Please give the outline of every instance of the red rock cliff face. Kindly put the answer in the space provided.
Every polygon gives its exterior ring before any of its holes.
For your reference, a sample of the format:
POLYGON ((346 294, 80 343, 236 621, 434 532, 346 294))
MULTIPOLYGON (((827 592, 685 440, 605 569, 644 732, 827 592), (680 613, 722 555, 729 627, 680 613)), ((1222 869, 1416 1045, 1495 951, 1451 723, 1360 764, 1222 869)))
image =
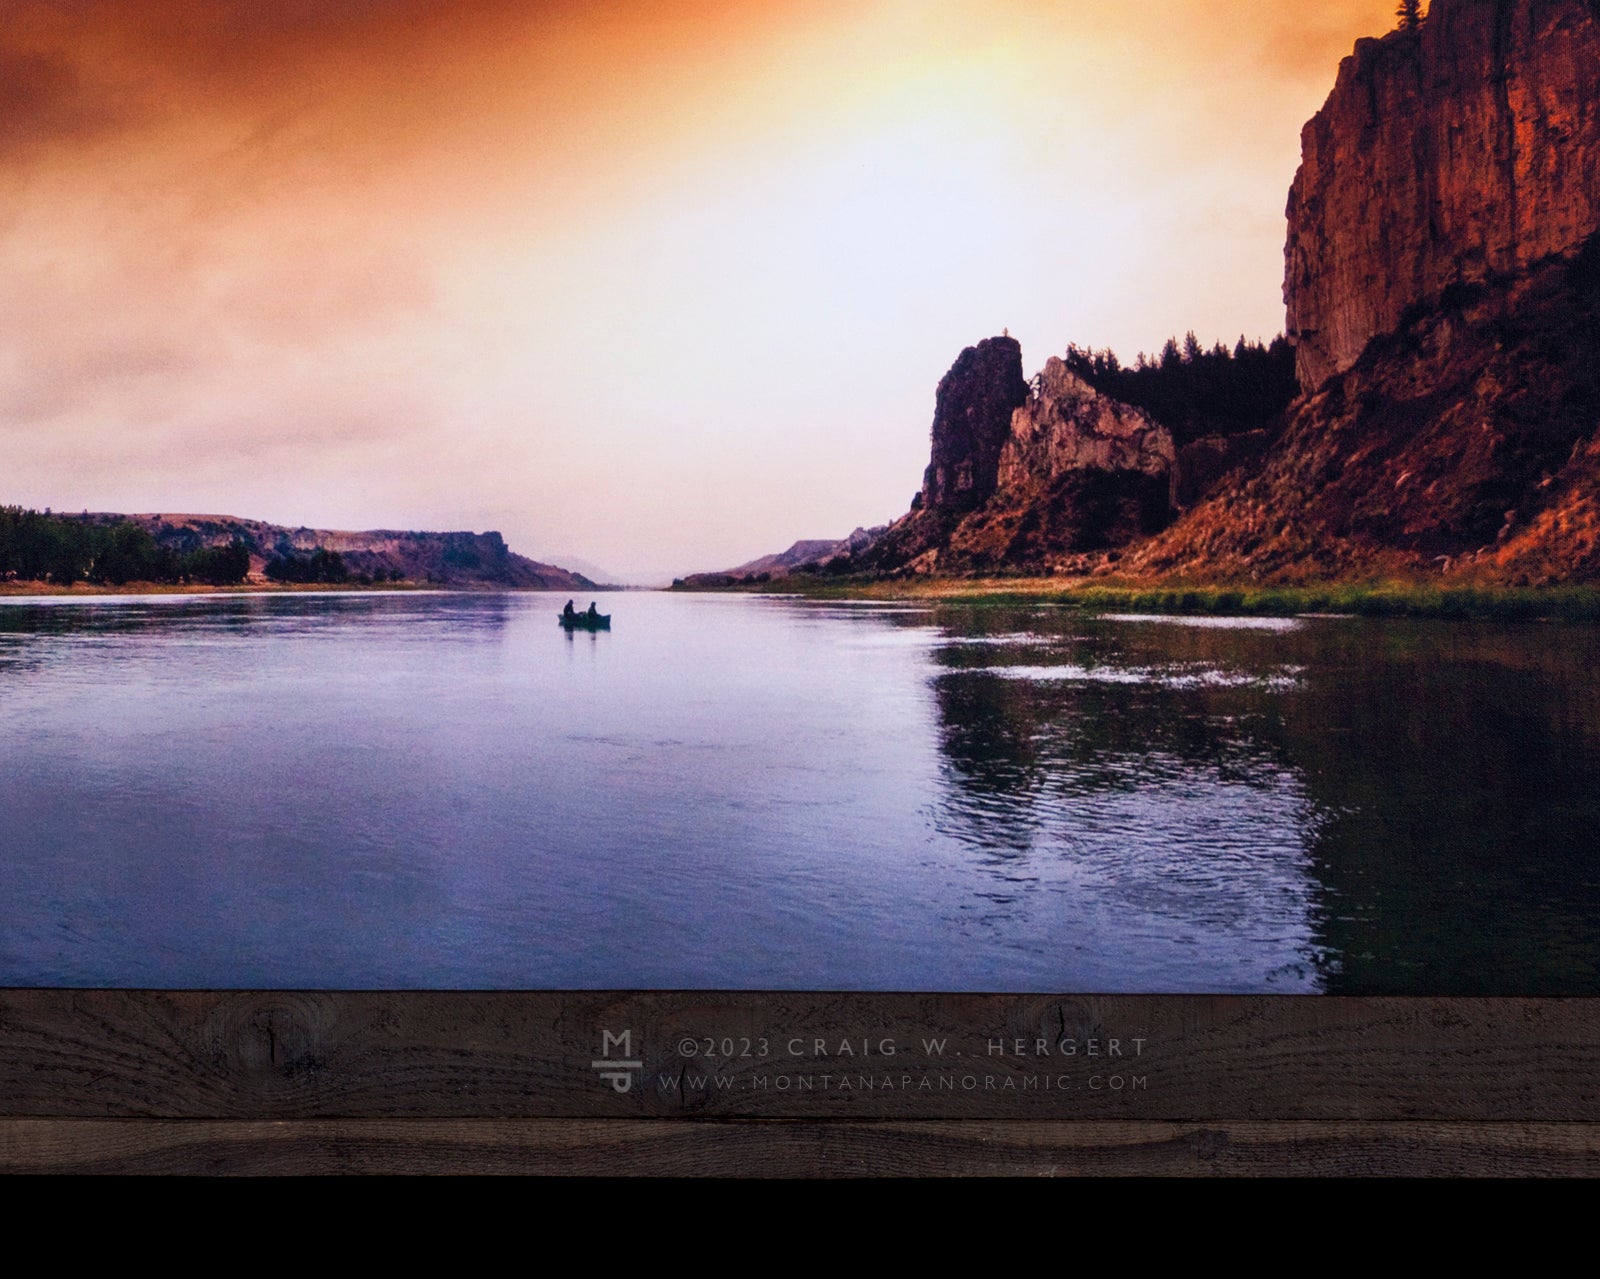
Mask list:
POLYGON ((1342 65, 1328 102, 1302 131, 1303 162, 1290 194, 1284 294, 1302 388, 1309 392, 1353 365, 1371 338, 1397 330, 1408 307, 1437 299, 1450 285, 1517 271, 1553 253, 1567 253, 1600 227, 1600 4, 1593 0, 1435 0, 1422 33, 1361 41, 1342 65))
POLYGON ((1086 554, 1124 545, 1167 524, 1175 453, 1172 433, 1137 408, 1101 395, 1053 356, 1031 386, 1022 377, 1021 347, 1014 339, 1000 336, 966 349, 938 386, 932 434, 932 459, 910 513, 831 559, 827 572, 956 573, 1007 570, 1041 571, 1075 565, 1086 554))
POLYGON ((937 387, 935 416, 931 432, 933 453, 924 477, 922 504, 928 508, 955 512, 974 509, 987 501, 997 488, 999 458, 1009 436, 1013 411, 1028 398, 1028 385, 1023 376, 1020 342, 1008 336, 988 338, 964 350, 937 387))
POLYGON ((1036 389, 1012 415, 1010 435, 1000 453, 997 488, 1008 492, 1045 487, 1069 470, 1094 469, 1110 472, 1136 472, 1165 480, 1173 467, 1175 452, 1172 433, 1137 408, 1104 396, 1072 373, 1060 358, 1050 357, 1037 379, 1036 389))

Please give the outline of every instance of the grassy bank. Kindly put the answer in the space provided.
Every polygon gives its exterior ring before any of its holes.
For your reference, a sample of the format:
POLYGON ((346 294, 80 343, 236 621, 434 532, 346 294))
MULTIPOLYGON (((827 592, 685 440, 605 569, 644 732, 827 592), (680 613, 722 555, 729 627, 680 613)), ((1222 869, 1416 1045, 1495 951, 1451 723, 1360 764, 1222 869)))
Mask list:
POLYGON ((1600 587, 1521 588, 1499 587, 1441 587, 1417 584, 1381 583, 1290 587, 1164 587, 1150 588, 1089 586, 1068 595, 1072 602, 1099 611, 1193 612, 1210 614, 1291 615, 1310 613, 1336 613, 1375 617, 1420 617, 1495 620, 1550 619, 1570 621, 1600 621, 1600 587))
POLYGON ((1334 583, 1306 586, 1216 585, 1116 583, 1080 578, 934 579, 879 581, 840 581, 794 576, 766 585, 764 591, 825 599, 933 600, 956 603, 1018 604, 1047 602, 1102 612, 1142 612, 1287 616, 1310 613, 1336 613, 1362 616, 1504 620, 1546 619, 1579 622, 1600 622, 1600 586, 1564 586, 1537 588, 1482 586, 1448 586, 1403 582, 1334 583))

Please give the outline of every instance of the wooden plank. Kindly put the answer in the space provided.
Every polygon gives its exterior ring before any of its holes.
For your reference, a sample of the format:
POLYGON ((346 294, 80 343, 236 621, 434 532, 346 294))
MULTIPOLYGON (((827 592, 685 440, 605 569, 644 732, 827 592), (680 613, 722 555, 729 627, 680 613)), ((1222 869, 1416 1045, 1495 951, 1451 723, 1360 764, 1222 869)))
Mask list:
POLYGON ((1205 1126, 1141 1122, 913 1121, 413 1120, 177 1121, 0 1120, 0 1172, 131 1174, 498 1174, 782 1177, 975 1176, 1593 1176, 1600 1172, 1600 1124, 1244 1122, 1205 1126))
POLYGON ((0 990, 0 1117, 217 1119, 408 1118, 586 1118, 991 1119, 1202 1122, 1284 1120, 1600 1121, 1600 1005, 1586 1000, 694 993, 549 993, 169 992, 0 990))

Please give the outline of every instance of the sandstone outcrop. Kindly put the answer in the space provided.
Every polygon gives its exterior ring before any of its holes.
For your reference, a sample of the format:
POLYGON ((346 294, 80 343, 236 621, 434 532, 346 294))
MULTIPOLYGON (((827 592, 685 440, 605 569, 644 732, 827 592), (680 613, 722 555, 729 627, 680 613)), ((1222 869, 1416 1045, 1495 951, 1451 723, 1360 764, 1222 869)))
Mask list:
POLYGON ((1164 479, 1171 470, 1175 455, 1172 433, 1138 409, 1101 394, 1069 370, 1059 357, 1051 357, 1035 380, 1027 400, 1012 414, 1009 434, 1001 450, 998 466, 998 487, 1012 492, 1048 485, 1067 471, 1093 469, 1108 472, 1133 472, 1164 479))
POLYGON ((1304 392, 1261 460, 1238 466, 1170 528, 1125 556, 1118 570, 1135 574, 1293 582, 1390 574, 1489 583, 1538 585, 1600 579, 1600 107, 1600 7, 1585 0, 1436 0, 1422 30, 1361 42, 1341 66, 1336 88, 1303 134, 1304 159, 1290 196, 1285 297, 1304 392))
POLYGON ((1008 336, 986 339, 964 350, 937 387, 934 423, 931 432, 932 450, 920 496, 922 508, 950 512, 970 511, 983 504, 997 489, 1000 456, 1009 439, 1013 412, 1027 400, 1029 388, 1022 375, 1021 344, 1008 336))
POLYGON ((828 562, 832 572, 958 572, 1059 569, 1081 554, 1120 546, 1166 524, 1175 451, 1171 432, 1140 410, 1101 394, 1053 357, 1030 386, 1022 377, 1020 345, 1006 336, 966 349, 939 385, 932 436, 932 460, 911 512, 869 543, 828 562), (1004 434, 994 429, 1003 408, 1007 414, 1004 434))
POLYGON ((1371 338, 1398 329, 1409 308, 1436 303, 1453 285, 1482 283, 1524 270, 1551 254, 1569 254, 1600 227, 1600 7, 1591 0, 1435 0, 1421 31, 1360 41, 1341 65, 1333 92, 1302 133, 1302 163, 1289 196, 1284 297, 1302 388, 1308 392, 1353 365, 1371 338))
MULTIPOLYGON (((1025 391, 1019 346, 1007 336, 968 348, 938 387, 930 466, 910 512, 865 546, 828 558, 824 571, 880 573, 1050 572, 1294 582, 1391 575, 1508 585, 1600 580, 1600 0, 1436 0, 1422 28, 1357 43, 1324 107, 1303 131, 1303 159, 1289 198, 1284 295, 1302 394, 1284 411, 1238 415, 1235 402, 1209 406, 1203 421, 1247 421, 1245 429, 1200 438, 1157 397, 1129 394, 1170 417, 1184 444, 1145 412, 1096 391, 1069 363, 1053 359, 1025 391)), ((1236 399, 1249 393, 1246 378, 1220 392, 1236 399)))

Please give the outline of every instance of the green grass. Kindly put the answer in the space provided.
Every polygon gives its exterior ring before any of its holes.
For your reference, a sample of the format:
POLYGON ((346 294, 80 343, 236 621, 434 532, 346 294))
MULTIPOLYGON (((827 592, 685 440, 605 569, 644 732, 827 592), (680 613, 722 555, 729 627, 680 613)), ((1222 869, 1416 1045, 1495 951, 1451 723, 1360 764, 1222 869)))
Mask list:
POLYGON ((1416 584, 1381 583, 1291 587, 1174 587, 1140 588, 1089 586, 1062 594, 1061 601, 1097 611, 1127 611, 1259 615, 1292 615, 1306 613, 1341 613, 1372 617, 1448 618, 1468 620, 1520 620, 1543 619, 1582 622, 1600 621, 1600 588, 1583 586, 1536 588, 1486 587, 1435 587, 1416 584))
POLYGON ((1104 584, 1056 579, 1002 579, 979 581, 956 579, 867 580, 819 579, 796 574, 761 587, 764 592, 797 594, 819 599, 916 599, 997 606, 1054 603, 1100 612, 1137 612, 1288 616, 1307 613, 1333 613, 1372 617, 1442 618, 1470 620, 1553 620, 1573 622, 1600 622, 1600 585, 1536 587, 1442 586, 1403 582, 1332 583, 1306 586, 1104 584))

